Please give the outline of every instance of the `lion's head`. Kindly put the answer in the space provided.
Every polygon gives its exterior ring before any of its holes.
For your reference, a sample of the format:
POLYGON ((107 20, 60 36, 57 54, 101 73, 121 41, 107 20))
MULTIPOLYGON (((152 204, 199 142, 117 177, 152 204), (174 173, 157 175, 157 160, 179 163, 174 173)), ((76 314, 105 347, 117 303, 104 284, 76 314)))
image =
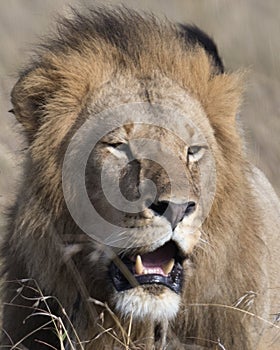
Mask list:
MULTIPOLYGON (((88 312, 88 298, 106 302, 124 322, 133 315, 135 322, 152 325, 170 324, 169 331, 185 342, 189 337, 223 337, 225 344, 232 344, 233 333, 238 334, 240 344, 247 344, 247 331, 238 314, 223 309, 212 312, 207 307, 196 309, 194 303, 232 305, 244 292, 255 290, 259 283, 260 265, 258 259, 260 241, 258 237, 260 210, 256 205, 248 181, 249 167, 243 155, 243 148, 235 118, 239 108, 241 91, 241 74, 225 74, 214 43, 196 27, 178 26, 126 10, 120 10, 115 13, 110 11, 92 12, 88 18, 77 14, 75 19, 65 21, 58 37, 45 44, 37 59, 23 74, 13 90, 12 97, 15 115, 24 127, 28 143, 25 181, 13 214, 15 218, 10 227, 14 241, 14 249, 21 252, 16 258, 7 247, 6 264, 10 279, 31 278, 38 281, 43 292, 54 295, 64 306, 82 341, 90 340, 100 332, 97 317, 88 312), (17 264, 23 267, 20 273, 12 269, 17 264), (234 321, 235 331, 229 330, 234 321)), ((6 310, 4 324, 12 334, 14 314, 6 310)), ((27 314, 17 315, 18 322, 24 321, 27 314)), ((11 297, 13 290, 6 293, 11 297)))

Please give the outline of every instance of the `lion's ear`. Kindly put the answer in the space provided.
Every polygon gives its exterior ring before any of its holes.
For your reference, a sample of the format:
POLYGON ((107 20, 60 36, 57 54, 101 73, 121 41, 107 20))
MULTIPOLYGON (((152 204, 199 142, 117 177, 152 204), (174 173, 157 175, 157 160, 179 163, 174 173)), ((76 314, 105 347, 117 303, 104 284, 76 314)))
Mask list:
POLYGON ((220 74, 224 73, 224 66, 221 58, 219 54, 218 49, 213 39, 195 25, 179 24, 180 33, 184 40, 187 45, 191 44, 192 45, 198 45, 204 48, 207 54, 211 59, 212 63, 216 69, 216 74, 220 74))
POLYGON ((13 88, 11 95, 11 101, 13 105, 13 110, 16 118, 23 126, 29 141, 33 140, 35 134, 40 127, 45 110, 46 99, 49 98, 55 89, 53 81, 47 74, 46 70, 42 68, 34 68, 22 74, 22 75, 13 88))

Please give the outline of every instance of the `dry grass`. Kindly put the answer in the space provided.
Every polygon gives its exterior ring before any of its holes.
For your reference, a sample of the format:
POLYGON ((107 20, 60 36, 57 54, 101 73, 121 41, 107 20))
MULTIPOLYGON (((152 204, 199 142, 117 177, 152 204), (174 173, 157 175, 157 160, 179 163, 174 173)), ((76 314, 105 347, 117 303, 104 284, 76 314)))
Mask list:
MULTIPOLYGON (((98 325, 100 329, 100 333, 92 339, 81 341, 69 317, 60 301, 52 296, 44 296, 36 281, 26 279, 18 282, 20 286, 17 290, 18 294, 25 298, 23 292, 25 288, 31 288, 37 297, 32 298, 33 304, 32 308, 33 312, 29 317, 34 317, 42 315, 46 317, 46 322, 41 326, 33 331, 32 333, 44 328, 53 327, 60 344, 59 349, 56 349, 44 342, 41 343, 50 347, 50 349, 60 350, 66 350, 66 348, 72 350, 85 350, 88 344, 105 334, 110 335, 115 341, 119 349, 130 350, 147 350, 144 345, 141 345, 141 338, 137 344, 133 343, 131 336, 131 332, 134 324, 133 315, 131 313, 128 329, 123 328, 121 321, 113 311, 109 307, 107 304, 92 298, 87 299, 89 302, 100 307, 111 316, 115 324, 115 327, 106 328, 103 324, 103 311, 100 312, 98 325), (49 304, 53 299, 56 302, 64 319, 53 314, 50 309, 49 304), (118 336, 115 329, 119 329, 122 336, 118 336)), ((246 317, 250 317, 255 318, 272 328, 280 330, 278 323, 277 316, 274 323, 263 318, 251 312, 250 311, 256 296, 254 292, 249 292, 239 298, 234 305, 212 304, 189 304, 189 307, 210 307, 223 309, 241 313, 246 317)), ((169 346, 182 349, 196 350, 208 349, 210 345, 217 350, 227 350, 219 339, 215 340, 198 338, 188 338, 194 343, 206 345, 185 345, 180 342, 175 335, 171 337, 172 342, 169 346)), ((11 340, 12 346, 7 347, 11 350, 22 349, 21 342, 31 334, 27 334, 23 339, 15 343, 11 340)), ((16 306, 16 302, 11 302, 11 305, 16 306)), ((7 346, 0 346, 1 349, 7 346)))
MULTIPOLYGON (((52 327, 59 341, 60 346, 57 350, 85 350, 90 343, 98 338, 102 337, 105 333, 114 339, 117 347, 116 349, 131 350, 148 350, 141 342, 139 338, 136 345, 132 340, 131 336, 134 325, 133 312, 130 316, 127 328, 124 328, 122 322, 106 303, 101 302, 88 296, 87 291, 82 291, 85 287, 80 279, 78 271, 73 270, 73 275, 80 287, 83 296, 94 309, 95 316, 95 320, 97 320, 100 331, 98 335, 91 339, 85 340, 81 340, 74 327, 71 320, 60 301, 56 298, 50 295, 44 295, 36 281, 29 279, 25 279, 18 281, 17 296, 13 299, 9 305, 18 306, 16 300, 19 295, 24 298, 32 301, 32 312, 28 317, 44 316, 46 320, 44 324, 37 328, 32 333, 44 328, 52 327), (114 326, 107 328, 104 324, 104 312, 108 314, 113 319, 114 326), (59 317, 51 312, 51 307, 48 305, 54 302, 58 305, 62 317, 59 317), (26 289, 30 289, 34 297, 30 298, 25 296, 26 289), (95 306, 98 306, 100 311, 98 315, 95 306)), ((250 291, 243 295, 232 305, 201 303, 189 304, 187 308, 209 308, 222 309, 240 313, 245 317, 250 317, 256 319, 265 325, 280 331, 279 318, 279 314, 275 316, 274 322, 265 319, 251 312, 252 307, 258 295, 254 292, 250 291)), ((182 344, 177 338, 176 334, 171 334, 170 339, 172 339, 168 348, 200 350, 211 348, 217 350, 229 350, 222 343, 219 338, 215 340, 211 339, 195 338, 188 338, 196 345, 182 344)), ((12 346, 0 346, 1 349, 9 348, 11 350, 22 349, 21 342, 31 334, 27 334, 24 338, 15 343, 11 340, 12 346)), ((67 262, 72 264, 71 259, 67 262)), ((14 281, 9 281, 5 283, 16 282, 14 281)), ((50 349, 55 349, 50 345, 50 349)), ((23 305, 18 305, 19 308, 23 305)))

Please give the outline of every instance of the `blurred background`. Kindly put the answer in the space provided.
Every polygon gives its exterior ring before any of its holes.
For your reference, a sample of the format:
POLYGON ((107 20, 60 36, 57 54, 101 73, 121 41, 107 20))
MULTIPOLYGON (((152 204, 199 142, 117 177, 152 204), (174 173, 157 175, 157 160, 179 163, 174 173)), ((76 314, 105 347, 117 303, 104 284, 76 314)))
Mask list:
MULTIPOLYGON (((227 70, 249 69, 246 92, 241 117, 245 130, 245 135, 251 160, 264 171, 276 190, 280 195, 280 144, 279 140, 280 128, 280 0, 274 0, 172 0, 144 0, 140 1, 124 0, 122 3, 134 8, 151 11, 160 16, 165 16, 174 21, 192 23, 198 25, 215 39, 227 70)), ((24 146, 20 133, 20 128, 13 116, 7 112, 11 107, 9 95, 12 87, 16 80, 17 73, 26 63, 34 45, 55 28, 55 21, 58 15, 69 15, 71 5, 77 8, 88 6, 96 6, 104 4, 119 4, 119 1, 99 2, 92 0, 1 0, 0 5, 0 104, 1 108, 0 119, 0 214, 4 208, 13 198, 19 174, 21 155, 20 151, 24 146)))

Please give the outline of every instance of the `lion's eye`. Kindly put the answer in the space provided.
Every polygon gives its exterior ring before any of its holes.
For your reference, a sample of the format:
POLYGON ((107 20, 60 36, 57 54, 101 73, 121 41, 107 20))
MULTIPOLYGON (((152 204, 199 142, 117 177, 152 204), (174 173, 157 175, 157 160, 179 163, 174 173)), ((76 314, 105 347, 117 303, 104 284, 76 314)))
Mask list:
POLYGON ((127 158, 131 157, 131 152, 128 144, 123 142, 108 142, 106 144, 109 151, 118 158, 129 157, 127 158))
POLYGON ((196 146, 190 146, 188 149, 188 155, 194 155, 198 153, 202 148, 202 146, 194 145, 196 146))
POLYGON ((206 148, 208 148, 205 146, 195 145, 188 147, 187 156, 189 161, 197 161, 202 158, 203 155, 206 148))
POLYGON ((108 146, 115 148, 121 147, 123 144, 122 142, 111 142, 113 143, 108 143, 108 146))

